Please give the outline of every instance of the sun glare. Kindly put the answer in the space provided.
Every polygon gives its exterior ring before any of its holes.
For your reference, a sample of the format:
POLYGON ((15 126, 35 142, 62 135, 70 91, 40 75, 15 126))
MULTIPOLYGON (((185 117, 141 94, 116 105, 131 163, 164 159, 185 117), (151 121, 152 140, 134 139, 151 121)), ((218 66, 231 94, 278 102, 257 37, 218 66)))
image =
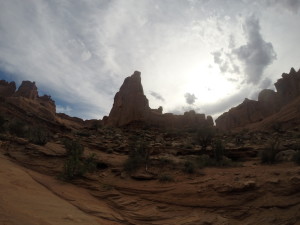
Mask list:
POLYGON ((226 79, 220 72, 218 68, 205 66, 196 68, 190 72, 186 88, 187 92, 193 93, 197 98, 196 102, 203 103, 211 103, 216 102, 232 92, 235 88, 234 84, 226 79))

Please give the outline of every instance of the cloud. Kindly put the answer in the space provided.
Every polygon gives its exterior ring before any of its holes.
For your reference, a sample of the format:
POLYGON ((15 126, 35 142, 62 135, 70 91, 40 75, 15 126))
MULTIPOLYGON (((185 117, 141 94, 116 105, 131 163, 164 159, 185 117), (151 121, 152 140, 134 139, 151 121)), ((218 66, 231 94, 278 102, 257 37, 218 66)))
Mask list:
POLYGON ((276 58, 276 54, 273 47, 272 43, 265 41, 260 33, 260 29, 259 20, 253 16, 247 18, 244 25, 244 31, 247 42, 246 44, 239 47, 233 50, 233 53, 237 55, 238 59, 243 63, 244 67, 244 71, 246 78, 247 83, 258 84, 262 76, 264 71, 268 65, 272 64, 276 58))
POLYGON ((150 94, 152 96, 156 99, 161 101, 164 102, 165 102, 165 99, 159 94, 157 92, 151 91, 150 94))
POLYGON ((297 14, 300 8, 300 0, 267 0, 267 5, 270 6, 275 6, 280 7, 280 9, 284 8, 289 11, 293 13, 297 14))
POLYGON ((190 105, 194 104, 196 99, 197 99, 195 95, 190 93, 186 93, 184 96, 186 100, 186 103, 190 105))
POLYGON ((57 113, 61 113, 70 114, 72 112, 72 108, 69 106, 65 106, 57 105, 56 107, 56 111, 57 113))

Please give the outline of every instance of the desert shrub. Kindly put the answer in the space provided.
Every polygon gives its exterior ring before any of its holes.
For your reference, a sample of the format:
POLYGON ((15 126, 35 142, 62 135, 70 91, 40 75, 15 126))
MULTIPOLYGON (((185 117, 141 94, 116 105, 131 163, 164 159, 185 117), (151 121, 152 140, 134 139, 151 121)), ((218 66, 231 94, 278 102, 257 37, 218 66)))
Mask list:
POLYGON ((43 128, 39 127, 30 127, 28 131, 28 137, 29 141, 35 144, 40 145, 45 145, 49 140, 49 136, 50 136, 48 131, 43 128))
POLYGON ((225 153, 225 148, 221 140, 217 140, 214 145, 213 152, 214 150, 214 158, 217 162, 221 162, 223 159, 223 157, 225 153))
POLYGON ((278 152, 279 144, 280 144, 278 140, 271 142, 267 148, 261 152, 260 157, 261 163, 268 164, 274 164, 276 161, 276 155, 278 152))
POLYGON ((93 153, 94 154, 91 154, 86 158, 83 160, 84 166, 84 172, 93 172, 97 169, 98 165, 96 157, 97 156, 93 153))
POLYGON ((162 182, 173 182, 174 180, 174 178, 169 174, 161 174, 158 178, 159 181, 162 182))
POLYGON ((4 125, 6 121, 4 117, 5 116, 0 115, 0 132, 2 132, 6 129, 4 129, 4 125))
POLYGON ((196 160, 196 164, 198 168, 211 167, 227 167, 238 166, 239 164, 234 162, 230 159, 224 156, 222 156, 222 159, 218 160, 214 159, 216 158, 211 158, 207 155, 200 155, 196 160))
POLYGON ((8 125, 8 130, 10 134, 15 135, 19 137, 25 137, 26 135, 27 130, 26 128, 26 124, 23 122, 19 120, 15 119, 15 120, 10 121, 8 125))
POLYGON ((146 142, 142 140, 138 140, 136 141, 132 140, 130 144, 130 152, 128 158, 125 162, 124 165, 124 169, 128 172, 130 173, 133 172, 139 168, 144 165, 147 171, 147 169, 149 161, 150 154, 147 142, 146 142))
POLYGON ((195 172, 196 168, 195 164, 191 161, 186 161, 184 164, 183 172, 184 171, 186 173, 193 174, 195 172))
POLYGON ((293 160, 296 164, 300 165, 300 150, 296 151, 295 156, 294 154, 293 160))
POLYGON ((197 142, 201 147, 202 150, 205 151, 207 147, 207 146, 211 145, 213 138, 215 134, 215 130, 211 127, 207 127, 206 126, 199 128, 197 131, 196 136, 195 138, 197 142))
POLYGON ((97 168, 97 162, 95 154, 90 155, 85 159, 82 158, 84 150, 84 147, 77 141, 72 141, 68 140, 64 142, 67 151, 68 157, 64 164, 64 169, 61 175, 61 177, 65 180, 71 180, 75 178, 75 177, 82 176, 86 173, 95 171, 97 168))
POLYGON ((83 137, 89 137, 92 135, 87 131, 79 131, 75 133, 77 134, 76 135, 83 137))

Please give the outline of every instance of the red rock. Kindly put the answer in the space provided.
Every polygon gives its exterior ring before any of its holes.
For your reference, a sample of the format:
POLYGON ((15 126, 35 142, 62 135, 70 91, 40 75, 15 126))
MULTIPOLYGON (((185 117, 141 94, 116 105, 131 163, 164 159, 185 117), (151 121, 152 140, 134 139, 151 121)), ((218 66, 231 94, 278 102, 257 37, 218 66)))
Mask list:
POLYGON ((107 125, 121 126, 131 123, 129 122, 144 120, 147 118, 150 111, 148 100, 144 94, 142 85, 141 84, 141 73, 135 70, 134 74, 124 80, 124 82, 119 91, 115 96, 114 103, 107 120, 107 125))
POLYGON ((216 126, 223 130, 229 130, 234 128, 241 127, 245 126, 249 124, 261 121, 270 116, 280 111, 282 107, 291 102, 295 99, 300 96, 300 70, 297 72, 292 68, 289 74, 284 73, 281 78, 275 84, 277 92, 267 89, 261 91, 258 97, 258 101, 250 100, 246 99, 243 103, 229 110, 228 112, 224 113, 216 119, 216 126))
POLYGON ((14 93, 14 97, 23 97, 31 99, 37 99, 38 95, 37 86, 36 88, 35 82, 27 81, 23 81, 22 83, 15 94, 14 93))
POLYGON ((16 86, 15 82, 9 82, 11 83, 4 81, 6 80, 0 80, 0 97, 8 97, 12 96, 15 92, 16 88, 16 86))

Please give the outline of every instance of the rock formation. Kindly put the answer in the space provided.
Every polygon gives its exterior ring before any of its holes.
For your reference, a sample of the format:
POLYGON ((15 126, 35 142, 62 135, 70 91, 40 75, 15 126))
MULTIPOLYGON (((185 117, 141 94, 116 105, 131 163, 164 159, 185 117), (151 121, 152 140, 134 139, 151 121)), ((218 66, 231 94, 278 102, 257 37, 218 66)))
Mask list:
POLYGON ((55 120, 56 108, 55 102, 51 98, 51 97, 47 95, 41 96, 38 95, 38 90, 35 82, 25 81, 24 80, 16 92, 16 87, 15 82, 9 83, 1 79, 0 84, 0 97, 2 97, 5 102, 18 108, 24 111, 29 115, 35 115, 48 120, 55 120))
POLYGON ((114 98, 114 103, 108 118, 107 123, 108 125, 121 126, 125 125, 133 121, 137 121, 144 120, 147 118, 150 111, 148 100, 144 94, 142 85, 141 84, 141 73, 135 70, 134 74, 124 80, 124 82, 120 89, 117 93, 114 98))
POLYGON ((261 91, 258 96, 258 101, 250 100, 245 98, 244 102, 237 106, 224 113, 216 119, 216 126, 223 130, 229 130, 234 128, 241 127, 256 122, 261 121, 270 116, 280 111, 281 108, 292 101, 296 98, 300 96, 300 70, 297 72, 292 68, 289 74, 283 73, 282 78, 277 81, 275 85, 277 92, 267 89, 261 91))
POLYGON ((15 92, 16 90, 16 86, 15 82, 11 82, 9 83, 3 80, 0 80, 0 97, 8 97, 12 96, 15 92))
POLYGON ((22 83, 15 94, 13 95, 16 97, 24 97, 26 98, 35 100, 38 96, 38 93, 37 88, 35 84, 35 82, 25 81, 22 82, 22 83))
POLYGON ((143 89, 141 82, 141 73, 135 70, 134 74, 126 78, 118 93, 115 95, 114 102, 113 106, 110 113, 108 117, 103 117, 103 124, 111 126, 122 126, 127 125, 131 123, 139 121, 152 126, 174 128, 192 127, 203 126, 213 126, 213 122, 212 117, 208 116, 207 119, 204 114, 198 114, 194 112, 196 111, 185 112, 184 115, 174 115, 171 113, 167 113, 163 114, 163 109, 161 106, 157 109, 150 109, 148 100, 144 94, 143 89))

